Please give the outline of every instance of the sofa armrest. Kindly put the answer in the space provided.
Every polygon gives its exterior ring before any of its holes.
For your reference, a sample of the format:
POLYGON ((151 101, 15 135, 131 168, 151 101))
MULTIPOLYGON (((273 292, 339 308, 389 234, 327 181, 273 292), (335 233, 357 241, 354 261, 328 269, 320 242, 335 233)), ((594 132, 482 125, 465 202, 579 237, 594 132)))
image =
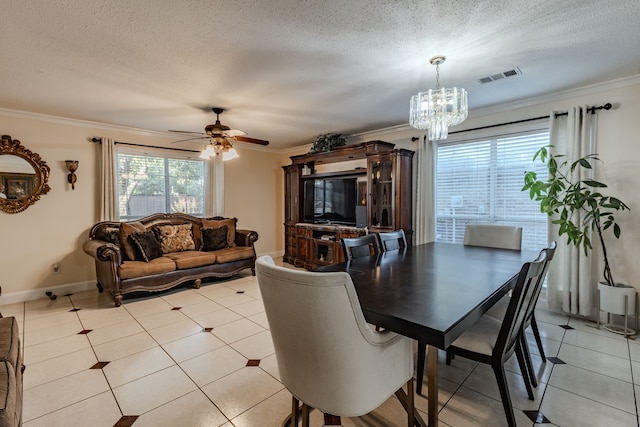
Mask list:
POLYGON ((122 252, 118 246, 112 243, 100 240, 88 240, 83 245, 83 251, 98 261, 108 261, 118 265, 122 264, 123 259, 122 252))
POLYGON ((259 236, 257 232, 252 230, 236 229, 235 242, 237 246, 253 247, 253 244, 257 241, 259 236))

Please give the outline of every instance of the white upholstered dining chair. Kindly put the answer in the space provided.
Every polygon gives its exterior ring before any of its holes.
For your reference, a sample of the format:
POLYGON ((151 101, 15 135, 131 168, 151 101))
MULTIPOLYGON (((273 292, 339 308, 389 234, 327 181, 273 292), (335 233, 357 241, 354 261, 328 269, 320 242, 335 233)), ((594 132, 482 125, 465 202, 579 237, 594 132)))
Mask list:
POLYGON ((469 246, 477 246, 516 250, 521 250, 522 232, 522 227, 512 226, 493 225, 481 224, 466 225, 463 244, 469 246))
POLYGON ((261 256, 256 262, 256 274, 263 300, 274 346, 281 381, 292 395, 292 426, 298 426, 299 402, 302 402, 303 425, 308 425, 308 408, 316 408, 324 413, 336 416, 353 417, 371 412, 395 393, 406 401, 409 427, 414 425, 413 386, 413 348, 411 339, 388 331, 374 332, 366 323, 350 276, 343 272, 321 273, 290 269, 276 265, 270 256, 261 256), (407 388, 406 400, 402 388, 406 384, 407 388))

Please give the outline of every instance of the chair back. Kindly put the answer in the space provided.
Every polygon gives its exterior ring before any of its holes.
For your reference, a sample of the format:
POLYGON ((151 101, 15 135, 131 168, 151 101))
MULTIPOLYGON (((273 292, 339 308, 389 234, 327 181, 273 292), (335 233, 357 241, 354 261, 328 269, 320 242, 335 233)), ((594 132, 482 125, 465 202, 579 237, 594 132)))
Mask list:
POLYGON ((381 404, 413 377, 413 345, 410 339, 390 332, 378 334, 367 325, 350 276, 344 272, 312 272, 277 266, 270 256, 262 256, 256 262, 256 273, 274 346, 281 381, 294 397, 325 413, 341 416, 357 416, 370 412, 381 404))
POLYGON ((405 248, 407 247, 406 237, 403 229, 393 231, 389 232, 383 232, 377 233, 380 240, 381 251, 385 252, 405 248))
POLYGON ((522 232, 522 227, 479 224, 474 224, 465 226, 464 245, 473 246, 491 247, 496 248, 516 250, 521 250, 522 232))
POLYGON ((542 272, 539 276, 536 284, 530 304, 527 308, 526 313, 524 319, 523 329, 529 328, 530 324, 535 312, 535 307, 539 298, 540 293, 550 264, 554 256, 557 245, 555 241, 553 241, 548 248, 544 249, 546 253, 546 257, 542 272))
POLYGON ((364 257, 368 257, 374 255, 378 255, 380 252, 380 245, 378 238, 375 234, 368 234, 363 236, 352 238, 342 238, 341 242, 345 259, 346 261, 364 257))
POLYGON ((522 267, 518 276, 516 284, 513 290, 493 352, 493 357, 500 357, 505 363, 513 353, 520 334, 523 329, 524 322, 527 310, 532 301, 536 286, 543 272, 546 262, 547 253, 548 249, 543 249, 535 261, 525 263, 522 267))

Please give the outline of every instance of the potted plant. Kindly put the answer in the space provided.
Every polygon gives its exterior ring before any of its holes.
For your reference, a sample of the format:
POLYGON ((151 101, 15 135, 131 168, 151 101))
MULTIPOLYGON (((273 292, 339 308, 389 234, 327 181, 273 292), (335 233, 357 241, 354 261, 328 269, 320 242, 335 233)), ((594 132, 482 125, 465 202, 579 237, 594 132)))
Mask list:
POLYGON ((317 136, 309 153, 314 153, 327 152, 332 150, 333 148, 346 145, 347 136, 339 133, 328 133, 326 134, 322 134, 317 136))
POLYGON ((580 169, 592 170, 592 162, 601 161, 596 154, 589 154, 570 163, 561 155, 554 155, 548 151, 548 147, 543 147, 534 154, 533 161, 539 160, 546 165, 549 177, 545 180, 539 180, 535 171, 525 172, 523 191, 528 191, 530 198, 539 202, 541 211, 553 217, 552 223, 559 226, 558 236, 566 235, 568 244, 581 248, 587 256, 592 249, 591 232, 595 233, 600 243, 604 262, 603 279, 598 286, 600 295, 599 306, 604 311, 617 314, 635 313, 635 288, 615 282, 609 261, 604 235, 608 232, 619 238, 622 230, 616 221, 614 214, 619 211, 630 210, 628 206, 618 198, 601 193, 608 185, 593 179, 581 179, 577 176, 580 169), (626 307, 623 298, 609 296, 610 291, 626 293, 629 297, 626 307), (582 215, 580 219, 576 218, 578 214, 582 215))

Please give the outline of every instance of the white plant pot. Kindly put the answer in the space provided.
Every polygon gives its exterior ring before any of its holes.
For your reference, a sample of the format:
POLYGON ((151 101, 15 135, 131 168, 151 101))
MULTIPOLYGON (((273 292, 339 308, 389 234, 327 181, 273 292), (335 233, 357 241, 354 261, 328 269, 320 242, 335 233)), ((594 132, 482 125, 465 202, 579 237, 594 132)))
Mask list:
POLYGON ((609 286, 603 282, 598 282, 598 288, 600 296, 600 310, 619 315, 634 315, 636 307, 636 289, 631 286, 623 284, 616 284, 616 286, 609 286), (625 312, 625 296, 627 296, 627 309, 625 312))
POLYGON ((625 335, 625 337, 629 335, 636 335, 638 326, 637 293, 635 287, 624 284, 617 283, 616 286, 610 286, 603 282, 598 282, 598 296, 599 294, 598 307, 599 310, 597 316, 599 328, 600 324, 600 311, 608 312, 607 319, 608 324, 604 325, 604 328, 612 332, 625 335), (621 315, 624 316, 624 327, 609 323, 611 314, 621 315), (635 331, 628 328, 628 315, 635 315, 635 331))

